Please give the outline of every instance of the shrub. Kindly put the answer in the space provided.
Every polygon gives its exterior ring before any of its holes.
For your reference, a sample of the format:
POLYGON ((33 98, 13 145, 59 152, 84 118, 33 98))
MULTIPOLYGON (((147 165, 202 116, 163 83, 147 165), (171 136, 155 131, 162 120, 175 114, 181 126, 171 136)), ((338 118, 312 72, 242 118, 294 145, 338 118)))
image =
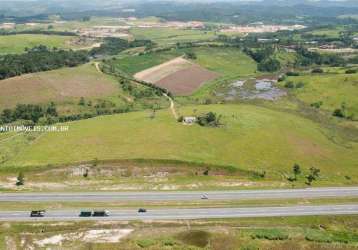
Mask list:
POLYGON ((186 59, 190 59, 193 60, 197 59, 197 57, 195 53, 191 51, 187 52, 186 52, 184 56, 186 59))
POLYGON ((310 106, 315 108, 318 109, 322 106, 323 102, 321 101, 317 101, 319 102, 312 103, 310 106))
POLYGON ((302 82, 298 82, 295 87, 298 88, 303 88, 304 87, 304 83, 302 82))
POLYGON ((137 240, 137 245, 142 248, 145 248, 155 245, 155 241, 151 239, 144 239, 140 240, 137 240))
POLYGON ((83 106, 85 105, 85 101, 84 97, 81 97, 79 101, 78 105, 83 106))
POLYGON ((337 242, 346 243, 357 243, 358 241, 358 234, 352 232, 342 231, 332 232, 332 241, 337 242))
POLYGON ((17 186, 21 186, 24 185, 24 174, 21 172, 20 172, 17 178, 16 184, 17 186))
POLYGON ((333 116, 339 117, 340 118, 344 118, 345 116, 343 111, 341 110, 343 109, 337 108, 339 109, 335 109, 333 112, 333 116))
POLYGON ((289 239, 289 237, 288 233, 283 231, 279 229, 257 229, 259 230, 255 230, 251 235, 252 238, 255 239, 259 239, 276 240, 284 240, 289 239))
POLYGON ((209 233, 205 231, 197 230, 194 230, 190 231, 184 232, 178 235, 178 239, 182 241, 182 242, 186 244, 204 248, 205 247, 208 245, 210 237, 210 233, 209 233))
POLYGON ((289 76, 299 76, 300 75, 299 72, 287 72, 286 75, 289 76))
POLYGON ((319 74, 324 73, 323 69, 319 68, 316 68, 312 70, 311 73, 315 73, 319 74))
POLYGON ((286 82, 284 86, 285 88, 289 88, 293 89, 295 86, 293 82, 291 81, 287 81, 289 82, 286 82))
POLYGON ((349 69, 344 72, 347 74, 353 74, 357 73, 357 70, 355 69, 349 69))
POLYGON ((318 230, 310 230, 305 233, 305 239, 309 241, 317 242, 321 242, 328 243, 332 242, 332 240, 329 234, 325 232, 322 232, 318 230))

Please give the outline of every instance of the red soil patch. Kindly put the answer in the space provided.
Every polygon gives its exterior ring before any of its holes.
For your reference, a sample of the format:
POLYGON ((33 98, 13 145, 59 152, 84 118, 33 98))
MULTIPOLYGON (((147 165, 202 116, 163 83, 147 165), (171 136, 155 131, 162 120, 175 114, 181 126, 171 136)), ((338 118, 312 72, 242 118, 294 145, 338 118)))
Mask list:
POLYGON ((197 89, 203 85, 207 81, 213 80, 219 76, 218 74, 205 69, 197 65, 192 65, 191 67, 180 70, 163 78, 155 83, 155 85, 162 87, 168 90, 172 93, 176 95, 189 95, 193 93, 197 89))

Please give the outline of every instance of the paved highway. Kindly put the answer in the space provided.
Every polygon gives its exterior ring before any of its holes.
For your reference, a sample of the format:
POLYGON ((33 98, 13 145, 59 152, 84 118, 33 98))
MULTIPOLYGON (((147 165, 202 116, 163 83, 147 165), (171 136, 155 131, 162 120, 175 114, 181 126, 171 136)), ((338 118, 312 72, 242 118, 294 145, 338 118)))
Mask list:
POLYGON ((121 210, 109 211, 110 215, 107 217, 79 217, 79 211, 71 210, 66 210, 50 211, 46 212, 45 217, 39 218, 33 218, 29 217, 29 212, 21 211, 16 212, 12 211, 4 212, 5 211, 0 212, 0 221, 21 221, 34 220, 38 221, 45 220, 53 221, 80 220, 141 220, 162 220, 185 219, 199 219, 222 218, 265 217, 290 216, 324 215, 351 215, 358 214, 358 205, 322 205, 320 206, 299 206, 277 207, 263 207, 241 208, 209 208, 187 209, 157 209, 149 210, 145 213, 139 213, 135 210, 121 210))
POLYGON ((222 200, 267 199, 278 199, 301 198, 354 197, 358 197, 358 187, 345 187, 343 188, 313 188, 303 189, 259 190, 225 191, 218 191, 200 192, 196 191, 190 192, 135 192, 96 192, 78 193, 74 192, 70 193, 0 193, 0 202, 7 201, 18 202, 16 201, 25 202, 52 202, 56 201, 87 202, 99 202, 122 201, 194 201, 200 199, 203 194, 206 194, 210 200, 222 200))

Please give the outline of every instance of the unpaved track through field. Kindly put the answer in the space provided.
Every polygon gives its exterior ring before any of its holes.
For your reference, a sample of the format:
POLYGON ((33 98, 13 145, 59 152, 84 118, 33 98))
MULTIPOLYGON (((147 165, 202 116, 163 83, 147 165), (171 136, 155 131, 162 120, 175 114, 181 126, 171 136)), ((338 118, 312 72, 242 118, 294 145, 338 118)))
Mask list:
POLYGON ((173 115, 176 120, 178 120, 178 115, 175 109, 175 104, 172 98, 166 94, 162 94, 166 97, 167 97, 170 103, 170 108, 173 115))

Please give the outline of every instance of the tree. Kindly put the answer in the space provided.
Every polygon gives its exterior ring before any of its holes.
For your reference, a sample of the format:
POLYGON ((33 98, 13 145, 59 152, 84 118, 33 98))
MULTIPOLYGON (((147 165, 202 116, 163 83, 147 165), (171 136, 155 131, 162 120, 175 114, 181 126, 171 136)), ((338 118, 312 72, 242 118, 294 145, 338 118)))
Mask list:
POLYGON ((310 168, 310 173, 307 177, 306 175, 306 183, 307 185, 311 185, 314 180, 318 180, 316 179, 318 178, 320 173, 320 169, 313 167, 310 168))
POLYGON ((197 59, 197 57, 195 53, 191 51, 187 51, 189 52, 186 52, 184 56, 186 59, 190 59, 193 60, 197 59))
POLYGON ((293 168, 293 172, 295 176, 296 177, 301 174, 301 170, 300 165, 299 166, 296 162, 296 164, 294 164, 293 168))
POLYGON ((17 186, 21 186, 24 185, 24 176, 23 172, 20 172, 17 178, 16 184, 17 186))
POLYGON ((78 105, 83 106, 85 105, 85 101, 84 97, 81 97, 79 102, 78 105))

